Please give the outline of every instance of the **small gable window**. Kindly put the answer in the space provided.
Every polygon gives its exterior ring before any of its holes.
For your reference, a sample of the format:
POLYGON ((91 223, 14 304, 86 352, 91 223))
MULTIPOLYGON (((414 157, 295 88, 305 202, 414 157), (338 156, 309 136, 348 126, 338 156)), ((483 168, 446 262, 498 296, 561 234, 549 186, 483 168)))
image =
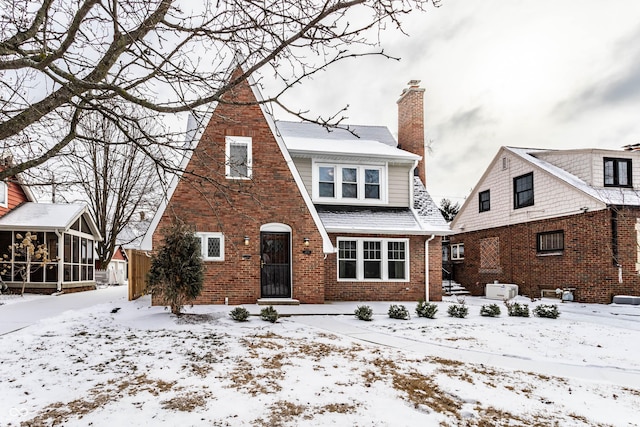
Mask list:
POLYGON ((604 158, 604 186, 621 187, 632 187, 632 163, 631 159, 613 158, 604 158))
POLYGON ((225 169, 226 177, 232 179, 247 179, 252 177, 252 139, 249 137, 227 136, 225 140, 226 144, 225 154, 226 156, 225 169))
POLYGON ((200 243, 202 259, 205 261, 224 261, 224 237, 222 233, 217 232, 217 233, 210 232, 208 233, 196 233, 196 236, 200 238, 200 243))
POLYGON ((514 188, 514 209, 517 209, 534 205, 534 195, 533 176, 533 172, 514 178, 513 182, 514 188))
POLYGON ((479 212, 485 212, 490 210, 490 190, 486 190, 479 193, 479 212))
POLYGON ((0 181, 0 206, 6 208, 8 205, 8 195, 7 186, 6 182, 2 181, 0 181))

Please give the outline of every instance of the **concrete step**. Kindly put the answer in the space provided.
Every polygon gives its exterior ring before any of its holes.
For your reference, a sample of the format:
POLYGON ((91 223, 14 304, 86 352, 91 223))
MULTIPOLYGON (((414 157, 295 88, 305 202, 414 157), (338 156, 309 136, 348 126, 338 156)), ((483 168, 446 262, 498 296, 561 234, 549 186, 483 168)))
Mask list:
POLYGON ((288 305, 292 305, 296 306, 300 304, 299 300, 288 298, 262 298, 257 300, 257 305, 264 306, 288 305))

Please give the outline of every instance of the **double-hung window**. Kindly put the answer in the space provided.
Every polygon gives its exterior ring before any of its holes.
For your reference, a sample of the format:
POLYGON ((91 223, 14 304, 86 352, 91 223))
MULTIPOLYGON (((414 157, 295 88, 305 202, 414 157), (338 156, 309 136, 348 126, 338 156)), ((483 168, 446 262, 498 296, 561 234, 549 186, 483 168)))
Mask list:
POLYGON ((486 190, 479 193, 479 212, 485 212, 490 210, 490 190, 486 190))
POLYGON ((408 239, 368 239, 360 238, 356 239, 338 238, 338 280, 375 281, 408 281, 409 275, 408 239))
POLYGON ((385 193, 384 181, 385 171, 384 166, 362 165, 316 164, 314 168, 314 175, 313 196, 315 200, 326 201, 338 201, 362 203, 384 201, 385 193))
POLYGON ((249 179, 252 175, 252 140, 250 137, 228 136, 225 139, 225 154, 226 158, 225 165, 225 173, 227 178, 232 179, 249 179))
POLYGON ((632 187, 632 163, 631 159, 615 158, 604 158, 604 186, 615 187, 632 187))
POLYGON ((513 179, 514 195, 514 209, 517 209, 534 205, 534 195, 533 176, 533 172, 517 177, 513 179))
POLYGON ((224 234, 217 232, 200 232, 195 235, 200 238, 200 244, 202 259, 205 261, 224 261, 224 234))

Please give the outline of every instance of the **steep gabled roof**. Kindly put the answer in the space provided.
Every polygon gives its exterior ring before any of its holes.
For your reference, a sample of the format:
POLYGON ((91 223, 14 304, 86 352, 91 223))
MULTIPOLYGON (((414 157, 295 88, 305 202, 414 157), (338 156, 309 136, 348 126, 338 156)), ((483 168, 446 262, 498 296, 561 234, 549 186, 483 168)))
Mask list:
MULTIPOLYGON (((283 140, 281 135, 277 130, 273 116, 267 107, 257 85, 251 76, 248 76, 247 82, 262 111, 264 117, 291 173, 302 197, 323 240, 323 253, 332 253, 335 251, 333 245, 311 200, 311 198, 305 189, 303 181, 296 168, 283 140)), ((187 135, 193 137, 192 143, 189 152, 184 158, 181 164, 180 170, 185 170, 198 143, 218 103, 212 103, 204 116, 198 120, 194 121, 190 121, 187 135)), ((141 249, 146 250, 152 249, 152 237, 183 173, 174 176, 166 197, 161 203, 141 244, 141 249)), ((231 70, 230 75, 239 68, 237 67, 231 70)))

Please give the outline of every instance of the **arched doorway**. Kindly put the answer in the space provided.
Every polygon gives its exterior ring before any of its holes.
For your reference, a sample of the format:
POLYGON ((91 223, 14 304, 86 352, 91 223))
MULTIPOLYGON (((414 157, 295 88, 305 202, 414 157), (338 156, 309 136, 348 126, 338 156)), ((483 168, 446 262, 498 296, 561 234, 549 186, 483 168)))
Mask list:
POLYGON ((261 298, 291 298, 292 294, 291 285, 291 277, 292 273, 291 262, 291 227, 284 224, 276 223, 270 223, 261 226, 260 231, 261 259, 260 263, 261 267, 261 298))

